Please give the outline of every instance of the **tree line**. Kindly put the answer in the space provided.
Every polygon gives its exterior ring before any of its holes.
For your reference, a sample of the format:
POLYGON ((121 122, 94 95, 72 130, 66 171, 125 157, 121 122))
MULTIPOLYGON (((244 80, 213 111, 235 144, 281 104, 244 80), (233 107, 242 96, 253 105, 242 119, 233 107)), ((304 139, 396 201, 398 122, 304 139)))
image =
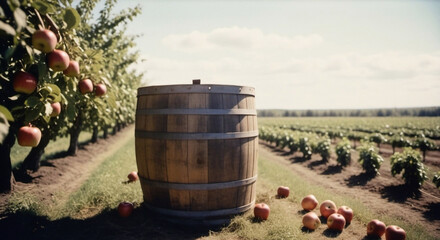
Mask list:
POLYGON ((257 110, 258 117, 402 117, 435 117, 440 116, 440 107, 419 107, 417 108, 390 108, 368 109, 351 109, 313 110, 308 109, 300 110, 267 109, 257 110))

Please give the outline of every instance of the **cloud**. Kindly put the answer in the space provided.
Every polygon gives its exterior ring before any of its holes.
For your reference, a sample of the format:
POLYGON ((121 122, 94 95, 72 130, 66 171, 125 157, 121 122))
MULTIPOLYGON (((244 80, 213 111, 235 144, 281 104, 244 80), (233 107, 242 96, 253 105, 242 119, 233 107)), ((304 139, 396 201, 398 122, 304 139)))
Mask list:
POLYGON ((175 50, 180 50, 184 51, 189 50, 211 50, 228 48, 233 49, 239 49, 243 50, 248 49, 301 49, 317 46, 323 43, 323 38, 317 34, 290 36, 286 36, 275 34, 265 33, 261 30, 257 28, 248 28, 235 26, 231 27, 216 28, 209 32, 194 31, 186 34, 174 34, 163 37, 162 42, 165 46, 175 50))

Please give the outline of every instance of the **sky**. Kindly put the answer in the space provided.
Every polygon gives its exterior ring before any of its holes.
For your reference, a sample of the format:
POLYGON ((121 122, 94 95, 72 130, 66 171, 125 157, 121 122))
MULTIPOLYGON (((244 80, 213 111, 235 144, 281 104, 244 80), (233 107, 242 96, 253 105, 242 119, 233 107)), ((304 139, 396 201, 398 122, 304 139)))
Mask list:
POLYGON ((366 1, 330 0, 326 1, 238 0, 213 1, 209 0, 169 0, 155 1, 119 0, 116 9, 124 9, 138 5, 142 6, 142 14, 127 26, 127 34, 141 35, 136 41, 142 60, 135 67, 145 73, 142 86, 181 84, 191 84, 192 79, 201 79, 202 84, 223 84, 255 87, 257 109, 350 109, 440 106, 440 1, 366 1))

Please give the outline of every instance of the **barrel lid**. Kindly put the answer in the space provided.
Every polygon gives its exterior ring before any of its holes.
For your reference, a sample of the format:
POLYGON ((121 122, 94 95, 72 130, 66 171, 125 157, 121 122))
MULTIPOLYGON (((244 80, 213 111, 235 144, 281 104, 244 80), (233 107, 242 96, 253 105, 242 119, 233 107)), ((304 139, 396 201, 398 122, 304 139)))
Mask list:
POLYGON ((142 87, 138 88, 138 96, 146 95, 161 94, 186 93, 214 93, 231 94, 235 94, 250 95, 255 96, 255 88, 246 86, 228 85, 205 84, 193 83, 195 84, 173 85, 162 85, 142 87))

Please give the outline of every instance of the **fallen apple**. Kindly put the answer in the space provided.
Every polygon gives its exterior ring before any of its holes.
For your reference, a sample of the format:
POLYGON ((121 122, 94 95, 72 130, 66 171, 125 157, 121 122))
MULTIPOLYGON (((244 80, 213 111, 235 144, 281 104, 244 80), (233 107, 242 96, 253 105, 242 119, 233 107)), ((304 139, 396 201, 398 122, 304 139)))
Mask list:
POLYGON ((99 97, 100 96, 102 96, 106 94, 107 90, 106 85, 102 83, 100 83, 96 85, 95 88, 95 95, 99 97))
POLYGON ((353 218, 353 210, 350 208, 346 206, 341 206, 337 211, 337 213, 342 214, 340 215, 344 216, 345 220, 346 220, 346 224, 350 224, 353 218))
POLYGON ((52 110, 52 114, 51 112, 50 117, 54 117, 58 116, 61 112, 61 106, 60 102, 53 102, 55 103, 51 103, 52 110))
POLYGON ((129 180, 129 182, 133 182, 138 180, 139 179, 138 175, 136 171, 132 171, 134 172, 129 173, 129 175, 127 176, 129 180))
POLYGON ((334 230, 339 231, 343 231, 346 223, 345 217, 340 214, 336 213, 332 213, 327 219, 327 222, 328 228, 334 230))
POLYGON ((130 216, 134 208, 133 204, 129 202, 124 202, 126 201, 122 202, 118 205, 118 212, 121 217, 126 217, 130 216))
POLYGON ((254 215, 256 219, 263 220, 267 220, 269 216, 270 211, 270 207, 267 204, 263 203, 257 203, 259 204, 255 204, 254 211, 254 215))
POLYGON ((75 77, 79 76, 80 72, 79 63, 77 61, 71 60, 68 65, 68 66, 63 72, 65 76, 71 77, 75 77))
POLYGON ((385 239, 388 240, 405 240, 406 238, 406 234, 405 230, 395 225, 390 225, 389 227, 388 225, 385 231, 385 239))
POLYGON ((289 195, 290 190, 289 187, 284 186, 280 186, 277 190, 277 195, 281 198, 287 198, 289 195))
POLYGON ((308 228, 310 230, 314 230, 318 228, 321 224, 321 222, 318 216, 315 212, 308 212, 303 216, 302 220, 304 227, 308 228))
POLYGON ((376 219, 372 219, 367 225, 367 235, 370 236, 375 237, 379 237, 379 238, 385 233, 386 229, 386 224, 381 221, 376 219))
POLYGON ((54 71, 64 71, 69 65, 70 60, 69 55, 65 52, 61 50, 53 50, 52 52, 48 54, 47 58, 48 62, 48 66, 54 71))
POLYGON ((26 72, 20 71, 15 74, 13 78, 13 83, 12 81, 14 91, 21 93, 30 94, 35 91, 35 90, 37 86, 37 78, 26 72))
POLYGON ((320 212, 323 217, 327 218, 332 214, 337 212, 336 204, 332 201, 330 200, 326 200, 322 202, 320 206, 320 212))
POLYGON ((91 80, 89 79, 81 79, 83 80, 79 81, 78 86, 81 93, 84 94, 93 92, 93 84, 91 80))
POLYGON ((17 140, 19 145, 22 146, 36 147, 39 143, 41 139, 41 132, 39 128, 31 126, 24 126, 19 129, 19 130, 17 134, 17 140))
POLYGON ((313 210, 318 206, 318 202, 315 196, 311 194, 303 198, 301 202, 301 205, 303 209, 309 211, 313 210))
POLYGON ((47 29, 41 29, 43 30, 38 30, 33 33, 32 38, 32 44, 34 48, 46 53, 52 52, 55 48, 57 43, 57 38, 55 34, 51 31, 47 29))

